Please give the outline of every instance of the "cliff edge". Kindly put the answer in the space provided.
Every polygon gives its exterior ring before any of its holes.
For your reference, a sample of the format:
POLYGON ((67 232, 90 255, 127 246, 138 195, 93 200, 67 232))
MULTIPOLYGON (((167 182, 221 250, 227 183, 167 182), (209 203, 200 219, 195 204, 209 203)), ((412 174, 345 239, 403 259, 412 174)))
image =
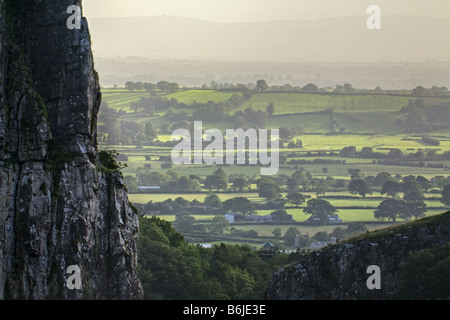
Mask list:
POLYGON ((68 29, 67 21, 71 15, 66 9, 73 4, 81 7, 81 1, 67 0, 28 1, 23 0, 0 0, 0 299, 142 299, 142 290, 137 273, 137 243, 139 231, 138 215, 129 202, 120 172, 110 164, 109 154, 97 151, 97 115, 101 100, 99 81, 95 71, 87 21, 82 17, 80 29, 68 29), (69 266, 76 266, 80 269, 81 289, 68 287, 69 266))
MULTIPOLYGON (((273 277, 267 295, 268 300, 348 300, 352 299, 373 300, 403 299, 399 293, 402 276, 402 263, 407 262, 411 254, 416 254, 421 250, 436 248, 444 248, 448 251, 446 246, 450 241, 450 211, 443 214, 432 216, 397 226, 367 233, 359 236, 304 255, 298 262, 280 270, 273 277), (378 272, 378 288, 372 286, 376 281, 374 277, 378 272), (379 271, 371 271, 370 266, 377 266, 379 271)), ((448 273, 449 259, 447 253, 445 253, 442 271, 448 273)), ((445 299, 445 294, 449 294, 448 287, 443 289, 445 299)), ((439 261, 429 261, 431 266, 435 265, 439 261)), ((424 269, 416 268, 419 272, 424 273, 424 269)), ((442 274, 443 279, 448 282, 446 275, 442 274)), ((409 288, 414 288, 414 284, 408 284, 409 288)), ((433 281, 438 282, 435 274, 433 281)))

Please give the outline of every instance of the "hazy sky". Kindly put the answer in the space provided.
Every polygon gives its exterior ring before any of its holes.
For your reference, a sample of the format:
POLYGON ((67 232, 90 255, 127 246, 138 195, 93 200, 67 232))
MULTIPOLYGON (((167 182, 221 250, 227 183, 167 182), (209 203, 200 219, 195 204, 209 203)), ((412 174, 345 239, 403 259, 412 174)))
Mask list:
POLYGON ((366 8, 371 4, 380 5, 383 15, 415 15, 450 18, 450 0, 322 0, 83 0, 84 16, 88 17, 115 16, 158 16, 162 15, 191 17, 216 22, 242 22, 276 20, 280 19, 287 20, 311 20, 336 16, 345 16, 366 15, 366 8))

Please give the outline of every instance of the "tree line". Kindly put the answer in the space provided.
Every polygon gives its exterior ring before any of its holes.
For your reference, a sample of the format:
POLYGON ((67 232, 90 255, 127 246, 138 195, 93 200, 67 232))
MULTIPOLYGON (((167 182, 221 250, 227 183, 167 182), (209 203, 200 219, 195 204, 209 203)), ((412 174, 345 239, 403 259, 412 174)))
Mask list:
POLYGON ((127 81, 125 84, 125 88, 130 91, 134 91, 136 90, 140 91, 144 90, 149 92, 153 92, 157 90, 163 91, 174 92, 175 92, 180 89, 179 84, 162 80, 163 81, 160 81, 156 84, 138 81, 136 82, 131 81, 127 81))
MULTIPOLYGON (((218 214, 222 215, 228 212, 236 212, 245 215, 255 214, 258 209, 269 209, 282 210, 288 203, 296 207, 306 204, 303 210, 306 214, 310 214, 313 218, 317 218, 319 223, 327 223, 328 215, 334 215, 338 210, 328 201, 319 197, 308 201, 308 196, 303 195, 299 189, 299 180, 307 179, 303 172, 296 172, 290 179, 290 188, 285 196, 281 196, 282 189, 275 179, 264 177, 255 180, 259 197, 267 198, 268 202, 263 205, 257 205, 253 203, 245 196, 235 197, 222 202, 217 194, 210 193, 201 204, 197 199, 191 204, 180 196, 174 201, 170 199, 159 203, 150 203, 143 207, 143 212, 163 214, 175 213, 218 214)), ((446 178, 442 176, 436 177, 432 183, 426 178, 422 176, 404 176, 401 181, 398 176, 394 177, 387 173, 383 172, 368 180, 361 171, 354 170, 348 185, 348 191, 353 195, 359 195, 364 198, 373 192, 372 186, 381 186, 380 195, 388 197, 379 204, 374 213, 376 219, 386 219, 390 220, 418 218, 423 217, 428 210, 425 201, 424 192, 428 191, 435 184, 442 185, 441 202, 448 207, 450 203, 450 176, 446 178), (403 198, 397 198, 401 192, 403 198)), ((228 175, 220 168, 203 180, 204 185, 210 184, 211 188, 228 189, 228 175)), ((250 188, 250 181, 244 176, 236 176, 233 185, 234 190, 242 192, 246 188, 250 188)), ((173 176, 172 184, 174 188, 181 183, 188 185, 190 180, 185 176, 180 177, 169 172, 167 176, 173 176)), ((324 196, 328 187, 325 183, 319 183, 315 194, 319 196, 324 196)), ((201 190, 200 177, 195 177, 194 184, 197 191, 201 190)), ((169 179, 162 174, 153 170, 151 174, 161 179, 169 179)))
POLYGON ((150 165, 137 168, 136 176, 125 176, 126 185, 130 192, 137 192, 139 186, 160 186, 163 192, 196 192, 206 190, 210 192, 215 191, 252 192, 257 191, 259 196, 268 200, 278 199, 280 192, 294 192, 298 191, 313 192, 322 196, 331 191, 342 191, 347 189, 350 193, 364 196, 371 193, 375 189, 380 191, 386 181, 394 181, 405 182, 401 185, 406 186, 411 183, 416 184, 422 189, 426 191, 433 188, 441 188, 450 183, 450 176, 438 176, 428 179, 423 176, 411 176, 392 175, 386 172, 381 172, 376 175, 367 175, 359 169, 348 168, 350 180, 346 178, 322 177, 313 177, 311 173, 303 170, 297 170, 290 175, 282 174, 275 176, 248 176, 244 174, 228 174, 219 166, 213 173, 203 176, 196 174, 180 175, 171 170, 164 172, 152 170, 150 165), (252 185, 256 185, 256 189, 252 189, 252 185))

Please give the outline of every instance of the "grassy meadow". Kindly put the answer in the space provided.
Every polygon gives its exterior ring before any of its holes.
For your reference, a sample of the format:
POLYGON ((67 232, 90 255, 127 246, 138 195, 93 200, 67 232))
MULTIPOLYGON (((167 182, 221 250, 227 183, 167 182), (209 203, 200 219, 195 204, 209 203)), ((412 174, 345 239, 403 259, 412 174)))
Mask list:
MULTIPOLYGON (((449 176, 450 160, 424 160, 421 165, 381 164, 377 159, 339 156, 339 151, 344 147, 355 146, 357 151, 368 146, 376 152, 387 153, 392 149, 398 149, 406 155, 421 152, 430 152, 442 153, 450 151, 450 126, 443 121, 439 129, 425 134, 439 141, 439 146, 434 146, 424 143, 420 136, 424 133, 406 132, 401 123, 405 123, 406 115, 400 111, 412 99, 410 96, 373 94, 353 95, 322 93, 315 94, 294 92, 264 92, 254 94, 239 107, 227 112, 231 116, 236 112, 250 107, 256 110, 265 111, 268 104, 273 103, 275 107, 274 114, 268 118, 266 128, 270 129, 300 125, 303 129, 303 134, 292 138, 302 140, 302 148, 288 148, 287 144, 280 149, 280 155, 296 161, 317 159, 341 161, 340 163, 326 164, 303 163, 295 167, 291 165, 282 165, 276 176, 290 176, 300 168, 318 179, 329 177, 350 180, 349 169, 359 169, 367 176, 375 176, 381 172, 387 172, 394 176, 421 175, 429 179, 438 176, 449 176), (309 153, 336 152, 334 156, 309 155, 309 153), (332 108, 333 114, 323 111, 332 108), (436 162, 443 166, 436 167, 436 162)), ((128 156, 127 167, 122 170, 124 176, 136 176, 138 169, 151 164, 151 170, 167 173, 169 170, 179 175, 198 175, 204 178, 216 170, 217 166, 199 165, 174 165, 170 168, 161 168, 160 156, 170 156, 172 147, 143 145, 140 149, 133 145, 108 145, 101 143, 101 149, 115 149, 121 154, 128 156), (146 160, 146 156, 150 156, 152 160, 146 160)), ((373 194, 365 199, 358 197, 348 198, 330 197, 334 196, 351 196, 346 190, 336 192, 331 190, 326 192, 325 198, 339 210, 338 215, 343 220, 342 229, 352 222, 363 222, 370 231, 392 224, 378 221, 374 218, 374 211, 381 201, 379 190, 374 190, 373 194)), ((130 106, 135 102, 139 102, 141 98, 150 97, 151 93, 144 91, 130 91, 123 89, 103 89, 103 99, 109 107, 122 112, 119 121, 133 121, 140 124, 150 123, 157 129, 168 120, 164 117, 165 111, 156 111, 151 116, 142 111, 135 112, 130 106)), ((206 103, 210 101, 217 103, 225 102, 234 94, 242 95, 241 92, 191 89, 178 91, 173 93, 157 92, 157 96, 169 99, 173 99, 190 106, 176 109, 175 112, 185 111, 189 115, 195 111, 195 103, 206 103)), ((180 197, 190 201, 195 200, 203 202, 207 194, 207 189, 197 193, 171 193, 166 191, 160 194, 136 193, 129 193, 129 198, 132 203, 145 205, 150 201, 159 202, 180 197)), ((280 228, 283 235, 291 225, 278 225, 248 224, 236 224, 231 226, 242 231, 255 230, 260 238, 251 239, 262 243, 272 237, 273 241, 280 241, 272 233, 275 228, 280 228)), ((320 231, 331 233, 337 225, 311 226, 300 224, 310 217, 303 213, 303 209, 289 207, 285 210, 297 221, 294 225, 303 234, 313 235, 320 231)), ((249 177, 258 178, 260 174, 259 166, 241 165, 227 165, 222 167, 226 174, 243 174, 249 177)), ((246 197, 254 203, 264 203, 264 199, 259 197, 255 189, 251 192, 241 193, 217 193, 222 201, 237 197, 246 197)), ((433 208, 428 210, 427 215, 444 212, 446 208, 435 198, 437 194, 425 194, 427 206, 433 208)), ((204 121, 203 128, 216 128, 223 131, 233 127, 233 121, 225 119, 214 121, 204 121)), ((427 105, 441 104, 450 109, 450 99, 441 97, 424 97, 427 105)), ((193 217, 205 225, 213 219, 215 215, 203 214, 197 216, 194 212, 193 217)), ((163 142, 172 140, 170 133, 158 133, 158 140, 163 142)), ((163 220, 174 221, 176 215, 162 215, 163 220)), ((263 215, 268 214, 273 210, 258 210, 258 214, 263 215)), ((310 193, 310 197, 316 197, 315 193, 310 193)))

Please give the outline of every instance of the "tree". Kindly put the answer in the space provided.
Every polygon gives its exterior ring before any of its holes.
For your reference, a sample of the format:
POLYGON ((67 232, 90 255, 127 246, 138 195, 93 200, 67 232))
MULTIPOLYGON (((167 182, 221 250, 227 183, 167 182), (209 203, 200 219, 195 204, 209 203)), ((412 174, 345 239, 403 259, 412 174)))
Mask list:
POLYGON ((407 193, 405 193, 403 199, 406 203, 408 207, 408 216, 412 216, 416 218, 419 218, 425 216, 425 212, 427 211, 427 206, 425 203, 425 198, 421 190, 414 190, 407 193))
POLYGON ((354 146, 349 146, 347 147, 343 147, 340 152, 340 156, 343 157, 355 157, 356 155, 356 147, 354 146))
POLYGON ((355 235, 363 233, 367 231, 367 229, 364 223, 365 222, 360 221, 358 222, 352 222, 348 224, 346 230, 344 231, 348 234, 346 235, 355 235))
POLYGON ((289 192, 286 197, 288 202, 293 204, 297 207, 302 204, 305 203, 306 199, 306 198, 304 195, 297 192, 289 192))
POLYGON ((286 185, 289 191, 295 192, 298 188, 300 184, 298 180, 293 178, 289 178, 286 182, 286 185))
POLYGON ((161 164, 161 168, 164 169, 172 168, 173 164, 172 162, 165 162, 161 164))
POLYGON ((185 199, 182 197, 177 197, 174 202, 179 206, 182 208, 185 208, 189 206, 189 201, 185 199))
POLYGON ((180 176, 176 182, 176 190, 193 192, 197 191, 201 191, 201 186, 198 180, 192 179, 188 177, 184 176, 180 176))
POLYGON ((208 175, 205 180, 204 186, 211 191, 212 189, 216 189, 218 190, 222 189, 223 190, 227 190, 228 186, 228 184, 224 177, 220 175, 214 174, 212 175, 208 175))
POLYGON ((450 244, 433 247, 414 252, 409 253, 407 260, 400 264, 400 275, 398 288, 399 288, 396 299, 411 300, 445 300, 449 298, 450 290, 450 244))
POLYGON ((296 140, 293 140, 289 142, 287 147, 290 148, 303 148, 303 145, 302 140, 298 139, 294 139, 296 140))
POLYGON ((327 241, 331 238, 330 237, 326 231, 319 231, 312 237, 317 241, 327 241))
POLYGON ((166 91, 168 89, 169 83, 170 82, 164 81, 159 81, 157 84, 157 88, 162 91, 166 91))
POLYGON ((223 202, 222 205, 223 209, 227 211, 239 212, 245 215, 248 214, 252 214, 256 211, 253 204, 248 198, 244 197, 234 197, 223 202))
POLYGON ((347 93, 354 93, 356 91, 351 84, 347 83, 345 83, 343 87, 344 92, 347 93))
POLYGON ((373 183, 373 186, 383 186, 387 181, 391 180, 393 181, 394 179, 390 174, 385 172, 380 172, 382 173, 378 173, 373 183))
POLYGON ((405 194, 413 192, 423 193, 422 189, 419 183, 415 181, 410 181, 406 180, 408 181, 402 183, 402 187, 401 185, 402 190, 405 194))
POLYGON ((167 86, 167 90, 171 92, 175 92, 179 89, 179 85, 176 83, 169 83, 167 86))
POLYGON ((190 191, 201 191, 202 189, 201 182, 200 184, 199 180, 194 179, 190 179, 190 182, 189 187, 190 191))
POLYGON ((237 116, 234 120, 234 129, 238 129, 240 128, 244 129, 246 127, 247 123, 245 118, 241 116, 237 116))
POLYGON ((272 212, 271 213, 271 214, 273 221, 282 222, 290 222, 292 216, 289 215, 286 210, 277 210, 272 212))
POLYGON ((395 222, 399 218, 405 218, 408 212, 408 207, 405 201, 396 199, 389 198, 382 201, 374 213, 374 217, 381 220, 386 218, 395 222))
POLYGON ((278 196, 280 192, 280 188, 276 182, 270 179, 259 179, 260 183, 258 183, 258 195, 259 197, 263 197, 269 200, 271 200, 278 197, 278 196))
POLYGON ((312 83, 308 83, 308 84, 303 87, 302 86, 302 91, 305 92, 313 93, 317 93, 319 90, 318 86, 312 83))
POLYGON ((416 181, 421 187, 423 189, 426 191, 431 187, 430 183, 428 179, 420 175, 416 177, 416 181))
POLYGON ((158 171, 144 170, 142 168, 138 168, 137 174, 137 178, 140 185, 155 186, 161 186, 165 184, 169 180, 169 176, 168 175, 158 171))
POLYGON ((272 235, 273 233, 274 237, 278 237, 277 238, 281 236, 282 232, 280 228, 275 228, 272 232, 272 235))
POLYGON ((401 190, 401 184, 392 180, 389 180, 384 183, 380 192, 382 195, 385 194, 392 197, 393 199, 401 190))
POLYGON ((328 223, 328 215, 332 215, 336 213, 338 211, 332 204, 325 200, 321 199, 312 199, 307 202, 306 208, 302 211, 306 214, 310 214, 312 216, 310 217, 318 218, 323 223, 328 223))
POLYGON ((337 240, 340 239, 344 238, 346 236, 346 232, 343 228, 339 227, 335 228, 334 228, 331 234, 331 236, 336 238, 337 240))
POLYGON ((405 201, 407 206, 407 213, 404 215, 405 219, 409 219, 410 217, 419 218, 423 217, 425 216, 425 212, 427 212, 427 206, 424 200, 413 200, 411 201, 405 201))
POLYGON ((297 124, 292 127, 290 127, 290 130, 293 137, 299 136, 303 134, 304 132, 304 128, 300 125, 297 124))
POLYGON ((288 245, 294 245, 294 243, 295 237, 300 235, 301 234, 299 230, 298 229, 294 227, 290 227, 286 232, 284 236, 283 235, 284 241, 284 243, 288 245))
POLYGON ((144 131, 147 138, 153 141, 153 140, 157 138, 157 133, 153 126, 151 122, 149 122, 145 124, 144 131))
POLYGON ((210 190, 210 191, 215 188, 215 189, 220 190, 218 189, 227 190, 228 188, 228 177, 226 173, 224 172, 222 168, 219 168, 215 171, 214 171, 212 175, 208 175, 205 180, 204 184, 206 188, 210 190))
POLYGON ((443 189, 442 193, 441 194, 442 198, 439 200, 448 208, 450 208, 450 185, 446 185, 443 189))
POLYGON ((413 192, 405 193, 403 199, 408 202, 409 201, 424 201, 425 199, 425 198, 422 192, 416 191, 411 191, 413 192))
POLYGON ((129 192, 137 192, 138 190, 137 180, 135 176, 127 175, 124 179, 124 183, 126 187, 129 192))
POLYGON ((180 233, 186 232, 190 232, 194 226, 195 218, 190 215, 189 213, 185 212, 178 214, 175 219, 173 224, 177 231, 182 232, 180 233))
POLYGON ((431 95, 430 90, 425 88, 422 86, 417 86, 416 88, 412 90, 411 95, 414 96, 429 96, 431 95))
POLYGON ((351 194, 358 194, 365 198, 367 193, 372 194, 371 189, 368 183, 364 180, 360 179, 355 179, 357 180, 353 180, 349 185, 349 190, 351 194))
POLYGON ((360 169, 354 169, 351 174, 351 180, 355 180, 362 179, 360 180, 364 179, 365 175, 360 169))
MULTIPOLYGON (((229 300, 256 300, 264 298, 267 285, 275 271, 287 263, 287 255, 277 255, 274 260, 263 260, 256 251, 247 246, 237 246, 229 244, 218 244, 207 250, 200 247, 189 244, 181 234, 174 229, 169 222, 153 216, 149 218, 140 217, 140 236, 138 246, 138 263, 145 299, 184 300, 224 299, 229 300)), ((256 232, 247 232, 251 234, 256 232)))
POLYGON ((116 150, 101 150, 99 153, 99 159, 101 166, 102 169, 106 171, 120 171, 123 169, 127 167, 127 163, 123 164, 120 162, 116 161, 116 160, 119 155, 116 150))
POLYGON ((135 83, 131 81, 127 81, 125 84, 125 87, 130 91, 134 91, 136 86, 135 87, 135 83))
POLYGON ((160 127, 160 132, 165 133, 170 133, 172 132, 172 128, 171 124, 167 123, 163 123, 160 127))
POLYGON ((256 86, 256 90, 259 91, 263 92, 267 90, 268 90, 268 85, 266 81, 262 79, 261 80, 257 80, 256 86))
POLYGON ((436 176, 435 177, 434 176, 435 182, 438 188, 442 188, 446 186, 448 183, 447 179, 443 176, 436 176))
POLYGON ((374 89, 374 93, 375 93, 379 94, 384 93, 383 89, 378 86, 374 89))
POLYGON ((204 205, 210 207, 217 207, 217 208, 221 206, 222 202, 219 196, 215 194, 209 194, 209 195, 205 197, 204 201, 204 205))
POLYGON ((144 87, 142 82, 139 81, 135 83, 135 89, 141 91, 142 91, 142 90, 144 87))
POLYGON ((270 117, 273 116, 273 115, 275 111, 275 107, 273 103, 272 102, 268 104, 266 108, 266 111, 267 113, 270 117))
POLYGON ((235 179, 234 179, 232 187, 235 189, 238 189, 241 193, 244 188, 248 188, 250 185, 246 177, 239 177, 235 179))
POLYGON ((228 182, 228 176, 224 170, 220 167, 212 173, 215 175, 218 175, 222 177, 222 178, 228 182))
POLYGON ((302 171, 296 171, 290 176, 294 179, 298 181, 299 185, 300 185, 304 188, 306 188, 310 185, 310 181, 309 176, 302 171))
POLYGON ((149 91, 153 91, 156 87, 157 86, 151 83, 144 83, 143 86, 144 90, 149 91))
POLYGON ((211 232, 217 234, 223 234, 223 231, 230 226, 229 225, 229 224, 225 217, 222 215, 217 215, 211 220, 210 229, 211 232))
POLYGON ((328 191, 329 187, 329 185, 323 180, 322 180, 318 182, 314 188, 314 190, 316 193, 316 195, 320 195, 324 196, 327 191, 328 191))
POLYGON ((290 129, 286 127, 282 127, 280 128, 279 129, 279 137, 281 140, 281 141, 285 142, 289 141, 292 137, 292 134, 290 129))

